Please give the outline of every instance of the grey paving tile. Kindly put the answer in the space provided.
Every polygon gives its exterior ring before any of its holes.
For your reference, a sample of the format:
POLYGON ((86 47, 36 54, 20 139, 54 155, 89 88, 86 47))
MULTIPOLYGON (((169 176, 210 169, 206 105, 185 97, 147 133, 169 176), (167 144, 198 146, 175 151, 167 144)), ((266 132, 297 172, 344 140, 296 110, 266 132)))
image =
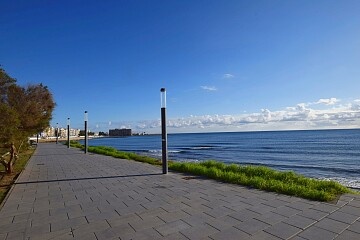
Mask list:
POLYGON ((7 234, 0 234, 0 240, 5 240, 7 236, 7 234))
MULTIPOLYGON (((105 220, 101 220, 103 221, 99 221, 91 223, 78 226, 74 227, 73 233, 75 238, 84 236, 83 235, 83 233, 93 233, 104 230, 111 227, 110 226, 105 220)), ((92 234, 89 235, 92 237, 92 234)))
POLYGON ((249 235, 253 235, 262 230, 269 228, 271 225, 268 224, 255 219, 251 219, 234 226, 236 228, 245 232, 249 234, 249 235))
MULTIPOLYGON (((19 222, 19 220, 16 220, 14 219, 18 216, 13 217, 15 216, 11 216, 11 217, 0 218, 0 228, 3 225, 5 225, 13 223, 13 220, 16 224, 16 222, 19 222)), ((28 216, 28 214, 24 214, 27 216, 28 216)), ((23 221, 23 219, 20 220, 20 221, 23 221)), ((20 216, 22 215, 17 215, 20 216)), ((27 219, 26 217, 25 220, 27 219)))
POLYGON ((68 219, 68 215, 65 213, 61 214, 60 214, 53 216, 41 217, 32 218, 31 224, 33 225, 31 226, 41 226, 41 225, 53 223, 59 221, 66 220, 68 219))
POLYGON ((230 214, 235 213, 235 211, 231 209, 221 206, 222 207, 217 207, 210 210, 207 210, 203 212, 205 213, 213 217, 213 218, 217 218, 225 216, 230 214))
POLYGON ((218 232, 220 231, 216 229, 209 225, 205 224, 201 226, 188 228, 184 230, 181 230, 180 233, 189 239, 204 239, 213 234, 218 232))
POLYGON ((328 215, 328 213, 320 211, 313 209, 307 209, 298 214, 299 215, 316 220, 320 220, 328 215))
POLYGON ((355 240, 359 239, 359 234, 348 230, 343 231, 340 235, 335 238, 337 240, 355 240))
POLYGON ((257 213, 260 214, 268 213, 269 212, 276 209, 277 208, 266 205, 262 203, 259 204, 251 207, 246 208, 246 209, 257 213))
POLYGON ((120 216, 116 211, 111 211, 113 212, 104 212, 98 213, 87 215, 85 216, 87 220, 89 223, 101 220, 108 219, 112 219, 116 218, 120 216))
POLYGON ((184 235, 179 232, 172 234, 166 236, 160 239, 165 240, 188 240, 190 239, 184 236, 184 235))
POLYGON ((304 217, 299 215, 296 215, 284 220, 283 221, 283 222, 296 227, 303 229, 305 229, 314 224, 317 222, 316 220, 304 217))
POLYGON ((121 236, 121 240, 148 240, 161 239, 163 236, 157 231, 152 228, 148 228, 134 233, 132 234, 128 234, 121 236))
POLYGON ((165 222, 171 222, 185 218, 190 216, 189 214, 185 212, 180 210, 180 211, 173 212, 169 213, 162 213, 157 216, 165 222))
POLYGON ((137 222, 143 220, 136 214, 131 214, 127 215, 124 215, 117 218, 107 220, 111 227, 115 227, 120 225, 127 224, 131 222, 137 222))
POLYGON ((249 238, 249 240, 281 240, 281 238, 279 238, 266 232, 262 231, 259 232, 249 238))
POLYGON ((360 216, 360 207, 356 207, 347 205, 339 209, 339 211, 350 214, 357 216, 360 216))
POLYGON ((345 229, 349 227, 349 224, 348 224, 334 220, 329 218, 325 218, 315 224, 314 226, 325 229, 326 230, 333 232, 338 234, 345 230, 345 229))
POLYGON ((357 221, 353 223, 353 225, 352 223, 348 229, 349 230, 357 233, 360 234, 360 221, 357 221))
POLYGON ((30 227, 30 223, 28 222, 21 222, 17 223, 12 223, 0 226, 0 234, 2 233, 6 233, 16 231, 23 231, 21 230, 28 228, 26 227, 30 227))
POLYGON ((74 239, 73 236, 71 229, 69 228, 70 229, 65 229, 58 231, 51 232, 45 233, 31 234, 33 235, 29 236, 31 240, 35 240, 52 239, 58 239, 65 240, 74 239))
POLYGON ((342 195, 341 195, 339 200, 342 201, 350 202, 351 201, 355 199, 355 196, 354 195, 344 194, 342 195))
POLYGON ((210 238, 214 240, 227 239, 247 239, 251 236, 246 233, 236 228, 232 227, 230 228, 225 230, 217 233, 215 233, 209 236, 210 238))
POLYGON ((242 202, 238 200, 237 200, 233 202, 232 202, 227 205, 226 206, 226 207, 235 211, 243 210, 243 209, 251 207, 252 205, 242 202))
POLYGON ((9 232, 7 236, 6 240, 14 240, 25 239, 25 232, 21 231, 18 231, 14 232, 9 232))
POLYGON ((242 210, 241 210, 235 213, 230 214, 227 216, 229 216, 236 219, 240 221, 245 221, 249 219, 261 216, 260 214, 246 209, 242 210))
POLYGON ((319 204, 313 207, 310 208, 313 209, 328 213, 331 213, 339 209, 339 207, 335 205, 331 204, 330 204, 323 203, 319 204))
POLYGON ((234 225, 234 221, 239 222, 238 221, 232 218, 226 216, 224 217, 223 217, 215 219, 210 219, 206 220, 205 224, 210 226, 215 229, 219 231, 223 231, 224 230, 232 227, 236 225, 236 222, 234 225), (232 219, 233 221, 231 221, 232 219), (226 221, 223 221, 224 220, 226 221))
MULTIPOLYGON (((130 235, 135 234, 135 230, 129 225, 131 224, 125 223, 124 224, 118 225, 109 229, 102 230, 107 232, 111 230, 111 232, 122 239, 130 235)), ((96 234, 97 236, 100 234, 96 234)))
MULTIPOLYGON (((219 221, 225 224, 229 224, 231 226, 235 226, 239 224, 240 222, 241 224, 241 221, 232 217, 228 216, 226 216, 218 218, 214 221, 219 221)), ((209 223, 211 226, 211 222, 209 221, 206 222, 209 223)))
POLYGON ((272 212, 283 216, 288 217, 295 215, 301 212, 301 211, 296 209, 285 206, 280 206, 282 207, 279 207, 271 211, 272 212))
POLYGON ((89 224, 88 223, 85 217, 81 217, 77 218, 69 219, 65 220, 57 221, 53 223, 50 224, 50 227, 51 231, 59 231, 64 229, 73 228, 73 229, 77 228, 82 225, 87 224, 89 224))
POLYGON ((359 217, 354 215, 343 212, 337 211, 328 216, 328 218, 330 218, 334 220, 340 221, 341 222, 350 224, 356 221, 359 217))
POLYGON ((95 234, 96 233, 90 232, 77 232, 72 234, 74 234, 74 239, 79 240, 98 240, 95 234))
POLYGON ((111 228, 107 228, 107 229, 95 232, 94 234, 95 234, 97 239, 100 240, 104 240, 119 239, 119 238, 118 234, 114 232, 111 228))
POLYGON ((330 240, 335 238, 337 235, 338 234, 313 226, 311 226, 299 234, 298 236, 311 240, 322 239, 330 240))
POLYGON ((199 213, 195 215, 189 216, 182 219, 182 220, 188 224, 193 227, 198 226, 200 226, 207 222, 210 218, 214 219, 207 214, 199 212, 201 213, 199 213))
POLYGON ((292 202, 286 205, 287 206, 291 208, 293 208, 299 210, 305 210, 311 208, 312 208, 316 205, 314 204, 312 204, 307 202, 299 201, 294 201, 296 202, 292 202))
POLYGON ((300 232, 302 231, 302 229, 292 226, 282 222, 279 223, 274 225, 270 227, 265 229, 264 231, 270 234, 283 239, 288 239, 294 236, 300 232))
POLYGON ((273 225, 282 221, 286 219, 287 218, 283 216, 275 213, 270 212, 268 213, 262 214, 261 216, 254 218, 268 224, 273 225))
POLYGON ((355 207, 360 208, 360 200, 356 199, 355 199, 347 204, 349 205, 347 206, 351 206, 355 207))
POLYGON ((191 226, 185 222, 181 220, 179 220, 172 222, 163 224, 163 225, 153 228, 156 229, 162 236, 166 236, 174 233, 179 232, 182 230, 189 229, 191 226))
POLYGON ((299 236, 294 236, 296 237, 291 238, 291 240, 308 240, 299 236))
MULTIPOLYGON (((288 204, 288 202, 280 200, 281 199, 273 199, 271 200, 270 200, 266 202, 262 203, 265 205, 270 206, 276 208, 284 206, 287 204, 288 204)), ((269 194, 272 196, 274 196, 274 194, 269 194)))
POLYGON ((116 212, 120 215, 125 215, 132 214, 137 212, 141 212, 147 209, 145 208, 141 205, 133 205, 135 206, 127 207, 116 208, 116 212))
POLYGON ((159 218, 158 217, 154 217, 156 218, 152 218, 149 222, 149 220, 141 220, 128 223, 135 229, 135 231, 139 231, 148 228, 153 228, 165 224, 165 222, 159 218))
POLYGON ((273 201, 273 200, 277 201, 278 199, 277 200, 277 196, 276 194, 263 191, 259 191, 258 193, 259 193, 258 197, 261 199, 263 199, 269 201, 273 201))

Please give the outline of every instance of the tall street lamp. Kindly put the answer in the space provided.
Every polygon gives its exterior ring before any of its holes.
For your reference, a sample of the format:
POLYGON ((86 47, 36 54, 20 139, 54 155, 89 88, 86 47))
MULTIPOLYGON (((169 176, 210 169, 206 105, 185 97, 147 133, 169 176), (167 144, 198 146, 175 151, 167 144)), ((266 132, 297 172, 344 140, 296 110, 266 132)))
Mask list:
POLYGON ((70 148, 70 118, 67 118, 67 136, 68 148, 70 148))
POLYGON ((85 155, 88 151, 88 112, 86 111, 84 112, 84 116, 85 132, 85 138, 84 147, 85 147, 84 149, 85 155))
POLYGON ((161 88, 160 90, 161 94, 161 119, 162 139, 162 164, 163 174, 167 174, 168 172, 168 165, 167 160, 168 156, 167 145, 167 141, 166 122, 166 92, 165 88, 161 88))
POLYGON ((55 130, 56 136, 56 144, 58 144, 59 131, 58 124, 57 122, 56 125, 56 132, 55 130))

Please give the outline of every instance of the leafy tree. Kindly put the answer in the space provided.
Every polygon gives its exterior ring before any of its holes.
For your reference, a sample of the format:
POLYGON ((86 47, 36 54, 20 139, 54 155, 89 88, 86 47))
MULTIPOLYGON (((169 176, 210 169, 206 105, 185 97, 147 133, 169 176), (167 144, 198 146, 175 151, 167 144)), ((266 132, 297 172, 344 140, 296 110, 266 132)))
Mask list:
POLYGON ((16 80, 10 77, 4 70, 0 68, 0 110, 1 114, 0 119, 0 144, 10 148, 10 159, 7 161, 1 158, 1 162, 4 166, 9 174, 12 170, 12 164, 17 154, 15 145, 19 147, 31 136, 43 130, 49 126, 55 104, 51 93, 46 86, 39 84, 34 84, 23 87, 16 84, 16 80))

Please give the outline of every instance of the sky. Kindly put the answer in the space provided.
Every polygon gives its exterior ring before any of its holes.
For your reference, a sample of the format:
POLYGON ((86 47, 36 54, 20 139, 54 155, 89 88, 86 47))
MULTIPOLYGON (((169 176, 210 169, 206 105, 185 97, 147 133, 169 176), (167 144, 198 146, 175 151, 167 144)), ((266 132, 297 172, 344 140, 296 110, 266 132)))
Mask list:
POLYGON ((53 94, 56 104, 51 125, 65 127, 69 116, 72 128, 84 128, 84 111, 88 111, 90 131, 107 131, 114 128, 132 128, 134 132, 160 133, 160 88, 166 88, 168 133, 195 132, 326 129, 360 128, 360 1, 356 0, 270 0, 109 0, 105 1, 81 0, 64 0, 60 1, 42 0, 0 0, 0 64, 10 76, 15 77, 20 85, 44 83, 53 94))

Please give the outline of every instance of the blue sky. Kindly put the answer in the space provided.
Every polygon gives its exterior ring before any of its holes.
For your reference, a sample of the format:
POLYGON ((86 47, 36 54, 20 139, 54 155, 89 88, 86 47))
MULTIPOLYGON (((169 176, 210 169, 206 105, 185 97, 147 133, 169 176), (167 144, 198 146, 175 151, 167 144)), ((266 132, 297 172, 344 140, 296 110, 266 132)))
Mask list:
POLYGON ((360 1, 305 0, 299 1, 276 0, 254 1, 228 0, 222 1, 178 0, 156 1, 141 0, 96 1, 0 0, 0 64, 19 84, 42 83, 50 88, 57 104, 54 114, 52 125, 66 126, 66 119, 70 116, 73 128, 83 128, 83 111, 88 110, 90 128, 95 131, 106 131, 110 128, 131 127, 136 132, 160 132, 160 88, 165 87, 167 91, 167 108, 170 132, 238 131, 339 128, 360 128, 360 1))

